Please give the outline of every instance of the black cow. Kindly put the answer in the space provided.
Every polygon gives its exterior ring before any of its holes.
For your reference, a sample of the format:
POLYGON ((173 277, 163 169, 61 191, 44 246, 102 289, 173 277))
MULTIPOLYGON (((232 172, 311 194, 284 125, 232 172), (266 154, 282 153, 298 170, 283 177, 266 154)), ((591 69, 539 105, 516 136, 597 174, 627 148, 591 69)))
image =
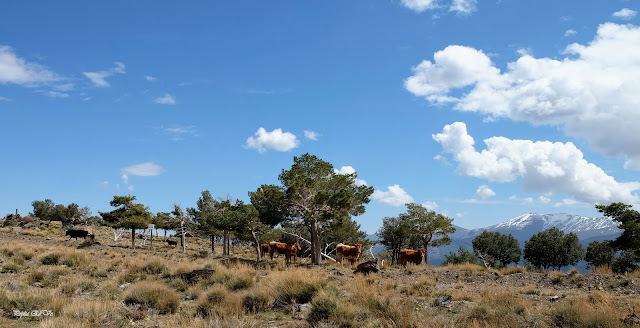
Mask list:
POLYGON ((173 241, 168 239, 166 241, 168 244, 168 246, 175 246, 177 245, 177 241, 173 241))
POLYGON ((77 241, 77 238, 86 238, 87 234, 88 236, 88 231, 84 230, 78 230, 70 229, 72 230, 67 230, 65 236, 70 236, 70 238, 69 237, 68 241, 72 239, 71 238, 75 238, 77 241))

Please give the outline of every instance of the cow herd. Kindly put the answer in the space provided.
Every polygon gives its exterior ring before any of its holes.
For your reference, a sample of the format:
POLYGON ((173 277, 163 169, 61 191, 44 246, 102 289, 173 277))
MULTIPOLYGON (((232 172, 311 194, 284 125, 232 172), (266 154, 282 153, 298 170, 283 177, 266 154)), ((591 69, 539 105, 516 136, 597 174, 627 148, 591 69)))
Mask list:
MULTIPOLYGON (((272 261, 274 254, 285 254, 285 263, 289 264, 296 261, 298 251, 302 249, 298 242, 294 242, 283 243, 273 241, 269 243, 261 244, 261 256, 264 257, 268 254, 272 261)), ((336 261, 341 264, 346 259, 353 265, 357 262, 362 250, 362 244, 357 244, 353 246, 342 244, 336 245, 336 261)), ((399 262, 404 268, 409 263, 419 265, 425 255, 425 249, 413 250, 404 248, 400 252, 399 262)), ((85 230, 70 229, 66 231, 65 235, 70 237, 68 240, 80 238, 93 242, 94 240, 94 235, 85 230)), ((168 246, 176 246, 178 242, 166 239, 168 246)))

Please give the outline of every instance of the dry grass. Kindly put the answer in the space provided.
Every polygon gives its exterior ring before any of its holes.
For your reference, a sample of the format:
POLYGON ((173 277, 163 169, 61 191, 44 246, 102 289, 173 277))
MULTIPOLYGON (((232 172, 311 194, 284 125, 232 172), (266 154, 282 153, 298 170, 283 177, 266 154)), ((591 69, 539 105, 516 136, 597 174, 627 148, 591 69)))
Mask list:
MULTIPOLYGON (((323 267, 313 267, 302 264, 286 266, 282 257, 275 259, 265 268, 258 269, 246 260, 253 258, 252 250, 234 246, 232 252, 246 257, 237 261, 221 260, 218 251, 204 259, 200 250, 210 250, 208 241, 192 242, 194 248, 186 253, 154 242, 155 251, 103 246, 77 250, 73 247, 80 243, 67 242, 60 236, 47 243, 10 242, 0 246, 0 267, 15 268, 0 275, 0 327, 30 327, 37 323, 41 327, 212 327, 261 327, 267 324, 279 327, 313 326, 318 327, 529 327, 615 327, 620 325, 619 318, 640 309, 640 301, 632 294, 626 294, 639 284, 640 271, 621 277, 609 274, 598 276, 596 282, 591 274, 553 272, 546 274, 526 271, 521 266, 495 270, 472 264, 453 265, 442 267, 411 266, 408 270, 392 266, 384 268, 380 273, 367 276, 353 274, 351 267, 328 264, 323 267), (178 278, 175 274, 203 268, 215 270, 211 277, 190 285, 178 278), (52 318, 14 318, 11 313, 15 310, 49 309, 55 312, 52 318), (452 300, 448 305, 434 306, 434 300, 441 295, 450 295, 452 300), (561 295, 559 302, 549 302, 549 296, 561 295)), ((108 234, 98 231, 98 237, 109 238, 108 234)), ((126 245, 128 240, 120 241, 114 245, 126 245)))

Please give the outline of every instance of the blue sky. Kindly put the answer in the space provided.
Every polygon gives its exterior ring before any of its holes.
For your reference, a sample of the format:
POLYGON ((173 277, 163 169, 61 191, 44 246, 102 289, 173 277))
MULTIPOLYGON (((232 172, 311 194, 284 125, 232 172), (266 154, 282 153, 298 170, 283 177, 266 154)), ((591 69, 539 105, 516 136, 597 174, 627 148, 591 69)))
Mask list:
POLYGON ((365 1, 242 1, 180 4, 145 1, 96 3, 11 2, 3 5, 0 34, 0 214, 31 211, 31 201, 51 198, 55 203, 87 205, 95 212, 109 210, 109 202, 115 194, 133 194, 154 212, 171 210, 174 203, 191 208, 203 190, 248 200, 247 193, 266 183, 276 183, 279 172, 291 166, 293 157, 309 151, 345 172, 353 171, 376 191, 366 213, 357 219, 370 234, 380 228, 382 218, 404 212, 404 201, 422 203, 453 218, 456 225, 472 228, 498 223, 527 212, 548 213, 562 212, 595 216, 594 204, 615 201, 638 204, 640 185, 640 109, 640 33, 637 1, 571 1, 369 0, 365 1))

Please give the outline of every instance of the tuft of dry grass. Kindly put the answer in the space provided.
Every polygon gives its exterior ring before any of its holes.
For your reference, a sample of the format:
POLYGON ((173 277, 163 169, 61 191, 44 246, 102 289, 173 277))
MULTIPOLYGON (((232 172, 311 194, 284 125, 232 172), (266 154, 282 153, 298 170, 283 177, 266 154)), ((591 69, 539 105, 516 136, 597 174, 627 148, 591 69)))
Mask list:
POLYGON ((604 274, 613 275, 615 274, 611 267, 607 265, 602 265, 604 266, 600 266, 594 267, 590 269, 590 273, 599 274, 604 274))
POLYGON ((164 284, 157 282, 151 282, 143 281, 130 286, 126 292, 124 299, 124 303, 127 305, 140 305, 143 309, 152 308, 162 314, 167 313, 172 313, 177 310, 179 302, 179 297, 177 293, 164 284))

